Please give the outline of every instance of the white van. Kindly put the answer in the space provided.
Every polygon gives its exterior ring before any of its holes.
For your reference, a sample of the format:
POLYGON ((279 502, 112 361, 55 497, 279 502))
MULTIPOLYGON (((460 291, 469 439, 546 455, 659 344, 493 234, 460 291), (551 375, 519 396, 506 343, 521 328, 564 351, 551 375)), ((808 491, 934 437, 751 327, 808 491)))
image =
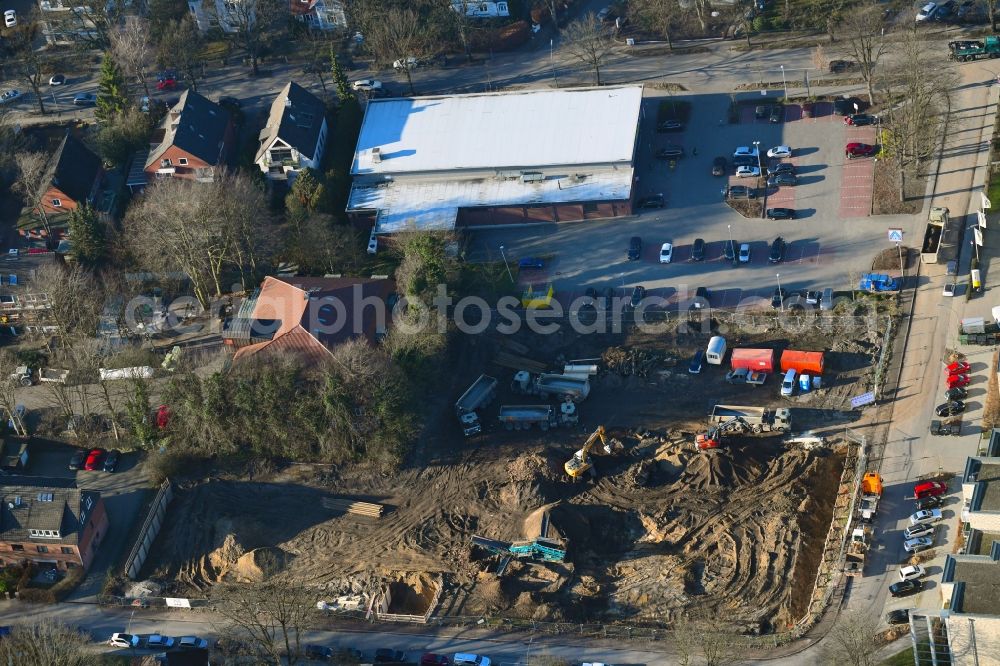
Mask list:
POLYGON ((708 364, 721 365, 725 356, 727 347, 725 338, 721 336, 714 336, 709 341, 706 352, 706 360, 708 364))
POLYGON ((789 369, 785 374, 781 386, 780 394, 783 396, 788 397, 793 395, 796 382, 796 369, 789 369))
POLYGON ((489 657, 466 653, 456 653, 453 658, 453 664, 456 666, 490 666, 491 662, 489 657))

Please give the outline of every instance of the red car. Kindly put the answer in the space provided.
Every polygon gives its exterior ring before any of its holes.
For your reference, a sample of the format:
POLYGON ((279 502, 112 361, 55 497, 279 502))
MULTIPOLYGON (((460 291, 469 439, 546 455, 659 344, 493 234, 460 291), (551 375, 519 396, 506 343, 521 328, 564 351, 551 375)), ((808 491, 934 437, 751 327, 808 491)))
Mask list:
POLYGON ((929 497, 939 496, 947 493, 947 485, 941 482, 935 482, 924 482, 915 484, 914 489, 915 497, 918 499, 929 497))
POLYGON ((424 653, 420 660, 420 666, 448 666, 449 662, 448 658, 445 656, 432 653, 424 653))
POLYGON ((969 376, 965 374, 956 374, 954 375, 949 375, 946 381, 947 388, 963 387, 969 384, 970 380, 969 376))
POLYGON ((161 91, 164 90, 171 90, 175 88, 177 83, 175 75, 171 74, 165 74, 158 77, 157 84, 157 89, 161 91))
POLYGON ((103 461, 106 451, 100 448, 93 448, 89 453, 84 464, 83 469, 89 471, 95 471, 101 469, 101 465, 103 461))
POLYGON ((954 362, 947 366, 947 368, 949 375, 966 374, 970 371, 970 365, 966 362, 954 362))
POLYGON ((861 143, 850 143, 846 145, 845 152, 845 156, 850 159, 856 157, 863 157, 872 156, 875 154, 876 150, 875 146, 861 143))

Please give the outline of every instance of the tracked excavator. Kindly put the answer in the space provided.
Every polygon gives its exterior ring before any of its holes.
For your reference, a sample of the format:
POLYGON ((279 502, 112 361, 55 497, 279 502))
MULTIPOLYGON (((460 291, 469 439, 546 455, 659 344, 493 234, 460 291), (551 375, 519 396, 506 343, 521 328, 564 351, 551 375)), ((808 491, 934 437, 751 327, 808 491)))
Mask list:
POLYGON ((591 460, 590 451, 599 440, 601 446, 601 450, 608 455, 613 452, 607 440, 604 425, 597 428, 589 437, 584 444, 582 448, 574 453, 573 457, 564 464, 564 468, 567 474, 575 480, 580 478, 589 471, 594 476, 593 464, 591 460))
POLYGON ((695 448, 699 450, 704 450, 718 448, 721 444, 723 438, 727 431, 734 430, 740 431, 742 427, 751 428, 750 424, 740 416, 736 416, 710 429, 705 433, 697 434, 695 442, 695 448))

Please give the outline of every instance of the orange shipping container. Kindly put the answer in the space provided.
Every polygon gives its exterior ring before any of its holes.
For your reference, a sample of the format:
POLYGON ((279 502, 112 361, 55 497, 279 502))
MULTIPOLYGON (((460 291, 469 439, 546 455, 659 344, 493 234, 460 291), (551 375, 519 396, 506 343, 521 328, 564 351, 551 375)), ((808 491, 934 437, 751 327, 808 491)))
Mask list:
POLYGON ((774 371, 774 350, 769 349, 751 348, 736 348, 732 350, 731 359, 731 365, 732 369, 746 369, 754 371, 765 372, 770 373, 774 371))
POLYGON ((780 363, 782 372, 786 372, 790 369, 794 369, 800 374, 804 373, 815 375, 822 375, 824 367, 824 352, 799 351, 795 350, 786 350, 782 353, 780 363))

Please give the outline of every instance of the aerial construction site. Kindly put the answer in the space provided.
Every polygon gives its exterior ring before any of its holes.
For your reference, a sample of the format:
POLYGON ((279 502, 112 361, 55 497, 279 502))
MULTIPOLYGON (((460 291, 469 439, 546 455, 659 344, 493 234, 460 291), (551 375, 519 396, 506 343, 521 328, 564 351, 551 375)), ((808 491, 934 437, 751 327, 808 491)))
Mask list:
POLYGON ((392 589, 391 613, 665 625, 684 611, 718 612, 749 633, 781 631, 801 618, 809 604, 844 464, 843 430, 859 418, 848 399, 870 388, 882 335, 875 327, 854 333, 813 331, 795 338, 795 349, 822 351, 811 378, 783 397, 780 360, 792 343, 778 333, 729 334, 719 363, 706 363, 698 374, 689 371, 693 353, 708 346, 710 335, 632 334, 531 336, 482 340, 463 349, 451 392, 435 401, 440 410, 401 470, 390 473, 297 464, 249 482, 218 477, 181 486, 143 574, 178 592, 209 595, 215 582, 255 577, 257 553, 281 550, 282 578, 317 589, 317 599, 370 598, 382 589, 392 589), (771 364, 762 380, 759 368, 732 368, 729 360, 735 348, 770 349, 771 364), (344 498, 381 507, 374 513, 345 509, 344 498), (810 447, 788 436, 809 431, 810 447))

